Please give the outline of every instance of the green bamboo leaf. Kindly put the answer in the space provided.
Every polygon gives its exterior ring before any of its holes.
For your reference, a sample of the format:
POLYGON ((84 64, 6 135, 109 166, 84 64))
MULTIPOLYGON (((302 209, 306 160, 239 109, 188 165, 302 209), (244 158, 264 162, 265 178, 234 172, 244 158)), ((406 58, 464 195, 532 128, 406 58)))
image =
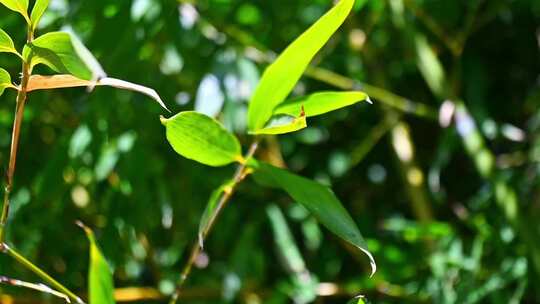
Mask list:
POLYGON ((39 64, 45 64, 56 72, 70 74, 84 80, 90 80, 93 76, 90 69, 80 57, 75 48, 70 35, 65 32, 51 32, 41 36, 25 46, 23 52, 23 58, 33 67, 39 64))
POLYGON ((367 301, 366 301, 364 296, 359 296, 357 297, 356 297, 348 302, 346 303, 349 304, 367 304, 367 301))
POLYGON ((0 52, 15 53, 17 54, 13 41, 11 38, 4 30, 0 29, 0 52))
POLYGON ((285 268, 291 274, 292 288, 289 293, 290 297, 295 299, 296 303, 313 303, 317 297, 318 281, 316 277, 312 276, 306 266, 292 232, 289 228, 285 216, 279 207, 275 204, 271 204, 265 209, 271 225, 276 246, 276 252, 279 256, 279 260, 283 263, 285 268))
POLYGON ((303 273, 307 271, 304 260, 296 243, 294 237, 280 208, 275 204, 271 204, 266 208, 266 212, 270 220, 274 236, 274 240, 279 250, 276 251, 280 254, 281 259, 286 265, 287 269, 295 273, 303 273))
POLYGON ((212 193, 200 221, 198 233, 199 244, 202 249, 204 246, 204 231, 207 230, 211 219, 214 215, 217 209, 219 201, 224 193, 228 191, 232 191, 232 184, 235 182, 232 180, 228 180, 224 183, 212 193))
POLYGON ((36 1, 32 10, 31 15, 31 25, 33 29, 37 28, 38 24, 40 20, 47 8, 50 0, 36 0, 36 1))
POLYGON ((30 24, 30 20, 27 13, 28 9, 28 0, 0 0, 0 3, 7 7, 7 8, 16 12, 19 12, 24 17, 26 21, 30 24))
POLYGON ((0 69, 0 96, 2 95, 6 88, 14 88, 13 83, 12 85, 10 74, 5 70, 1 68, 0 69))
POLYGON ((376 270, 376 265, 373 257, 369 251, 365 242, 361 234, 354 221, 340 202, 331 189, 318 183, 291 173, 285 170, 251 159, 248 164, 255 170, 253 175, 256 181, 261 185, 281 189, 288 193, 293 199, 305 207, 325 226, 336 235, 353 245, 363 252, 368 256, 372 270, 372 275, 376 270))
POLYGON ((445 94, 444 89, 446 82, 444 69, 442 64, 433 50, 429 45, 426 37, 420 34, 416 34, 415 39, 415 46, 418 59, 417 64, 420 71, 432 92, 439 98, 445 98, 445 94))
POLYGON ((290 121, 283 123, 272 124, 269 126, 250 133, 256 135, 276 135, 294 132, 303 129, 307 127, 306 115, 301 115, 300 117, 289 119, 290 121))
POLYGON ((186 111, 178 114, 168 119, 162 118, 162 122, 166 128, 166 135, 169 142, 177 153, 185 157, 210 166, 223 166, 231 163, 235 161, 243 162, 240 143, 236 137, 225 129, 219 122, 203 114, 191 111, 186 111))
POLYGON ((274 115, 279 114, 285 114, 295 116, 302 114, 302 106, 306 117, 311 117, 323 114, 348 106, 352 105, 361 101, 369 101, 368 95, 362 92, 320 92, 287 101, 277 107, 274 111, 274 115))
POLYGON ((248 115, 248 124, 249 130, 253 132, 263 127, 270 118, 275 107, 284 101, 294 87, 309 64, 318 51, 323 47, 332 35, 344 21, 350 12, 355 0, 342 0, 322 17, 306 31, 287 47, 279 57, 266 69, 258 86, 251 100, 248 115))
POLYGON ((115 304, 114 293, 114 289, 112 273, 106 260, 100 250, 95 239, 94 234, 91 229, 78 221, 78 225, 84 229, 90 243, 90 267, 88 277, 89 303, 92 304, 115 304))

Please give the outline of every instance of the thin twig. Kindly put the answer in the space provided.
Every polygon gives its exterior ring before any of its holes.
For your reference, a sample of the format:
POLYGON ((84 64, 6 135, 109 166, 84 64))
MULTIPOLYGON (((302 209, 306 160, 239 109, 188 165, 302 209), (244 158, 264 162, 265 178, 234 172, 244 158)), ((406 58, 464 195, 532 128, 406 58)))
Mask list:
POLYGON ((439 39, 440 39, 447 48, 455 55, 461 54, 462 48, 459 39, 455 39, 450 35, 429 15, 423 10, 414 3, 414 1, 409 0, 405 0, 404 3, 423 24, 439 39))
POLYGON ((350 153, 351 158, 350 163, 350 168, 356 167, 381 139, 384 135, 388 133, 399 121, 399 115, 392 112, 390 112, 386 115, 384 120, 374 127, 372 129, 369 133, 364 136, 364 138, 350 153))
MULTIPOLYGON (((253 142, 244 158, 245 162, 239 165, 235 173, 230 186, 222 195, 213 214, 211 216, 207 224, 202 230, 200 239, 204 241, 207 237, 217 219, 232 196, 236 188, 244 179, 249 172, 247 165, 247 161, 254 155, 258 147, 258 141, 253 142)), ((193 266, 202 249, 199 242, 195 242, 192 248, 191 253, 182 271, 174 293, 171 298, 169 304, 175 304, 181 294, 182 288, 190 274, 193 266)))
POLYGON ((40 283, 36 284, 23 281, 2 276, 0 276, 0 284, 5 284, 13 286, 25 288, 30 289, 44 293, 50 294, 59 298, 63 299, 68 303, 72 303, 68 296, 63 293, 57 291, 44 284, 40 283))
POLYGON ((14 259, 20 264, 41 278, 56 289, 68 296, 72 300, 76 302, 74 303, 84 304, 85 302, 72 292, 41 269, 37 266, 24 257, 19 253, 15 250, 8 246, 9 245, 3 244, 3 252, 5 253, 14 259))
MULTIPOLYGON (((73 300, 77 303, 84 303, 81 299, 41 269, 35 265, 5 243, 5 230, 9 215, 10 199, 10 194, 12 190, 17 158, 21 127, 23 119, 25 106, 27 98, 27 88, 31 73, 31 67, 29 63, 23 60, 22 67, 22 74, 21 83, 18 87, 18 92, 16 102, 15 116, 13 124, 12 136, 8 169, 6 177, 6 182, 2 212, 0 216, 0 253, 5 253, 14 259, 20 264, 40 277, 46 282, 66 295, 69 299, 73 300)), ((27 34, 27 42, 31 43, 34 38, 33 30, 29 28, 27 34)))
MULTIPOLYGON (((12 133, 12 138, 10 152, 10 156, 7 175, 2 212, 0 216, 0 252, 4 244, 5 234, 5 230, 9 214, 10 199, 9 199, 13 184, 13 179, 15 171, 17 154, 20 134, 27 94, 27 87, 31 72, 29 64, 23 61, 22 66, 22 76, 21 83, 19 87, 16 102, 16 107, 12 133)), ((28 42, 33 41, 33 34, 30 30, 28 33, 28 42)))

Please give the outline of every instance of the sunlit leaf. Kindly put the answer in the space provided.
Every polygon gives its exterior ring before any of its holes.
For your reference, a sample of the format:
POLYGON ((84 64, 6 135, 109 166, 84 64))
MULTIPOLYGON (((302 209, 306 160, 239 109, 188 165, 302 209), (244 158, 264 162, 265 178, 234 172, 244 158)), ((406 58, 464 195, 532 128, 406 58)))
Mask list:
POLYGON ((296 273, 301 273, 307 270, 303 259, 285 218, 280 208, 276 204, 271 204, 266 208, 266 212, 270 220, 275 242, 279 249, 278 251, 283 261, 289 270, 296 273))
POLYGON ((11 38, 4 30, 0 29, 0 52, 17 53, 12 39, 11 38))
POLYGON ((79 222, 78 224, 84 229, 90 243, 90 263, 88 277, 89 304, 115 304, 114 293, 114 289, 112 273, 106 260, 100 250, 98 246, 93 233, 90 229, 79 222))
POLYGON ((13 83, 12 85, 10 74, 5 70, 1 68, 0 69, 0 95, 2 95, 6 88, 14 88, 13 83))
POLYGON ((276 135, 289 133, 297 131, 307 127, 306 115, 302 115, 298 117, 285 117, 288 121, 284 123, 280 122, 277 123, 250 133, 256 135, 276 135))
POLYGON ((360 296, 356 297, 348 302, 346 303, 349 304, 367 304, 367 302, 363 296, 360 296))
POLYGON ((168 110, 165 104, 156 91, 150 88, 140 85, 113 78, 103 78, 96 81, 84 80, 68 74, 64 74, 62 75, 45 76, 39 75, 32 75, 29 80, 27 87, 27 91, 29 92, 37 90, 41 90, 76 87, 93 86, 108 86, 137 92, 149 96, 162 106, 164 109, 168 110))
POLYGON ((353 245, 363 252, 368 256, 372 270, 372 275, 376 270, 376 265, 373 257, 369 251, 365 242, 361 234, 354 221, 331 189, 318 183, 291 173, 285 170, 251 159, 248 164, 255 170, 253 175, 256 181, 261 185, 281 189, 288 193, 295 201, 303 205, 308 210, 325 226, 336 235, 353 245))
POLYGON ((236 161, 242 162, 241 147, 237 138, 229 132, 217 121, 203 114, 186 110, 168 119, 162 118, 162 122, 166 127, 166 134, 169 142, 177 153, 185 157, 210 166, 223 166, 236 161))
POLYGON ((275 107, 284 101, 294 87, 309 64, 317 52, 324 46, 331 36, 345 20, 352 8, 354 0, 342 0, 284 50, 282 54, 266 69, 258 86, 251 100, 248 115, 248 126, 250 131, 256 131, 264 126, 270 118, 275 107))
POLYGON ((29 19, 27 11, 28 11, 28 4, 29 6, 28 0, 0 0, 1 5, 2 4, 11 10, 18 12, 22 15, 28 23, 30 23, 30 19, 29 19))
POLYGON ((32 10, 31 15, 31 22, 32 28, 36 29, 40 20, 47 8, 50 0, 36 0, 36 1, 32 10))
POLYGON ((38 64, 45 64, 56 72, 70 74, 84 80, 91 80, 93 77, 91 69, 86 65, 77 52, 72 41, 70 34, 65 32, 50 32, 39 37, 32 42, 24 47, 23 54, 24 59, 31 64, 32 67, 38 64))
POLYGON ((204 231, 209 228, 208 226, 212 217, 215 215, 218 205, 219 201, 223 194, 228 191, 232 191, 231 186, 233 182, 232 180, 227 180, 227 181, 214 191, 213 191, 205 209, 200 221, 198 235, 200 248, 204 248, 204 231))
POLYGON ((291 275, 292 286, 289 292, 290 297, 293 298, 295 303, 312 303, 317 297, 318 281, 316 277, 312 276, 306 266, 292 232, 289 228, 285 216, 279 207, 275 204, 271 204, 265 209, 270 221, 276 245, 276 252, 279 256, 286 269, 291 275))
POLYGON ((302 111, 303 106, 306 118, 323 114, 363 101, 369 100, 367 95, 362 92, 319 92, 310 95, 301 97, 285 102, 277 107, 274 111, 274 114, 285 114, 294 116, 298 116, 302 111))
POLYGON ((90 51, 84 44, 74 30, 69 26, 65 26, 61 29, 70 35, 73 45, 74 49, 79 57, 86 66, 92 73, 92 80, 95 80, 107 77, 107 75, 100 63, 90 51))
POLYGON ((438 97, 444 98, 444 87, 446 82, 444 69, 436 54, 435 53, 428 43, 427 38, 420 34, 416 34, 415 41, 416 52, 418 57, 417 64, 419 69, 432 92, 438 97))

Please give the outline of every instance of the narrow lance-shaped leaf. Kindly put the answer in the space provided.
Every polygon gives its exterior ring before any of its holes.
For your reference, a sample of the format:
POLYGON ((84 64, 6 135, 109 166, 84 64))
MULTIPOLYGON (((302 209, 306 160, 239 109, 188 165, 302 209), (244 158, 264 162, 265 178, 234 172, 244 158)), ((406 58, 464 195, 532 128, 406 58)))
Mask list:
POLYGON ((166 128, 166 135, 169 142, 177 153, 185 157, 210 166, 223 166, 231 163, 235 161, 243 162, 244 160, 241 154, 241 147, 237 138, 229 132, 217 121, 203 114, 191 111, 186 111, 178 114, 168 119, 162 118, 162 122, 166 128))
POLYGON ((368 256, 372 270, 372 275, 376 270, 376 265, 373 257, 369 251, 365 242, 361 234, 354 221, 333 192, 329 188, 318 183, 291 173, 285 170, 251 159, 248 164, 255 170, 253 176, 258 183, 264 186, 279 188, 285 191, 296 201, 304 206, 308 210, 325 226, 336 235, 358 248, 368 256))
POLYGON ((14 53, 17 54, 13 41, 11 38, 4 30, 0 29, 0 52, 14 53))
POLYGON ((32 67, 38 64, 44 64, 59 73, 65 73, 73 75, 84 80, 91 80, 93 77, 92 72, 78 54, 73 44, 70 34, 63 32, 50 32, 39 37, 32 42, 24 47, 23 54, 24 59, 31 64, 32 67))
POLYGON ((47 76, 39 75, 31 75, 27 87, 27 91, 29 92, 37 90, 42 90, 74 87, 97 86, 108 86, 137 92, 149 96, 162 106, 165 109, 170 112, 156 91, 150 88, 140 85, 114 78, 104 78, 94 81, 80 79, 71 75, 64 74, 60 75, 47 76))
POLYGON ((90 243, 90 267, 88 277, 89 304, 115 304, 114 293, 114 289, 112 273, 106 260, 100 250, 98 246, 93 233, 90 228, 79 222, 78 223, 84 230, 90 243))
POLYGON ((288 269, 294 273, 302 273, 307 271, 304 261, 292 234, 289 228, 286 220, 280 208, 276 204, 271 204, 266 208, 266 212, 270 220, 275 242, 279 250, 277 250, 281 256, 283 261, 288 269))
POLYGON ((444 89, 446 81, 444 69, 436 54, 429 45, 426 37, 420 34, 416 34, 415 39, 415 44, 417 56, 418 57, 417 64, 420 71, 432 92, 439 98, 445 98, 444 93, 444 89))
POLYGON ((276 204, 271 204, 265 209, 270 221, 276 245, 276 251, 280 258, 279 260, 283 263, 286 269, 290 274, 294 286, 293 297, 300 303, 311 303, 317 298, 318 280, 312 276, 306 266, 303 258, 297 245, 293 235, 281 210, 276 204))
POLYGON ((307 127, 306 116, 301 112, 298 117, 284 117, 288 121, 284 123, 279 118, 277 123, 272 123, 266 127, 250 133, 256 135, 276 135, 294 132, 303 129, 307 127))
POLYGON ((40 20, 47 8, 50 0, 36 0, 36 1, 32 10, 30 20, 31 18, 31 25, 33 29, 37 28, 38 24, 40 20))
POLYGON ((202 249, 204 246, 204 234, 207 229, 211 219, 214 215, 217 209, 220 200, 223 194, 228 191, 232 191, 231 187, 233 183, 233 180, 228 180, 224 183, 212 193, 200 221, 198 233, 199 245, 202 249))
POLYGON ((274 111, 274 115, 281 114, 285 114, 295 116, 302 114, 302 107, 306 117, 311 117, 323 114, 345 107, 355 104, 361 101, 369 101, 368 95, 362 92, 353 91, 351 92, 320 92, 287 101, 277 107, 274 111))
POLYGON ((348 302, 346 303, 349 304, 367 304, 367 301, 366 301, 364 296, 358 296, 348 302))
POLYGON ((28 11, 28 0, 0 0, 1 5, 2 4, 11 10, 18 12, 23 16, 28 23, 30 23, 30 19, 29 19, 27 11, 28 11))
POLYGON ((284 101, 296 84, 312 59, 344 21, 348 15, 354 3, 354 0, 341 0, 338 4, 323 16, 313 25, 284 50, 282 54, 266 69, 258 86, 255 91, 250 103, 248 115, 248 126, 250 131, 256 131, 262 128, 270 118, 275 107, 284 101))
POLYGON ((5 70, 1 68, 0 69, 0 96, 2 95, 6 88, 14 88, 16 87, 12 84, 10 74, 5 70))

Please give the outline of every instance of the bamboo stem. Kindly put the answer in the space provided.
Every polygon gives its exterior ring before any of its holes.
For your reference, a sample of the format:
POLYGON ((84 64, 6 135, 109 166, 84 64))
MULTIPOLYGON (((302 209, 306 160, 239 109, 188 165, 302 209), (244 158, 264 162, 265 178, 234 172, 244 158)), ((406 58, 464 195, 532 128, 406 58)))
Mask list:
POLYGON ((41 278, 46 282, 61 292, 69 297, 69 298, 77 303, 83 304, 84 302, 76 295, 37 266, 24 257, 16 251, 7 245, 5 243, 3 246, 3 252, 5 253, 14 259, 20 264, 41 278))
MULTIPOLYGON (((235 173, 228 191, 224 191, 219 201, 215 210, 205 227, 203 227, 200 239, 205 240, 210 232, 214 224, 229 200, 230 200, 236 188, 243 180, 248 173, 248 168, 245 162, 239 165, 235 173)), ((182 290, 182 288, 190 274, 193 266, 202 249, 199 242, 195 242, 193 246, 189 257, 182 271, 174 293, 171 298, 169 304, 174 304, 177 302, 182 290)), ((256 140, 250 147, 244 158, 247 161, 254 155, 258 147, 258 143, 256 140)))
MULTIPOLYGON (((22 78, 18 93, 17 95, 16 104, 15 116, 13 125, 11 146, 10 151, 10 156, 7 175, 6 178, 6 184, 4 192, 4 198, 2 212, 0 216, 0 249, 2 249, 5 238, 5 230, 9 216, 10 198, 9 200, 13 185, 13 179, 15 171, 20 132, 23 119, 24 111, 27 95, 26 91, 30 75, 30 67, 27 62, 23 62, 22 67, 22 78)), ((29 36, 29 40, 31 41, 31 36, 29 36)))
MULTIPOLYGON (((10 247, 5 243, 6 227, 9 218, 10 200, 10 195, 12 191, 20 136, 21 127, 23 122, 24 110, 27 99, 27 89, 32 70, 30 64, 23 59, 22 68, 22 76, 20 85, 18 87, 18 92, 16 100, 15 116, 13 124, 9 163, 6 178, 6 185, 4 191, 4 197, 2 211, 0 215, 0 253, 5 253, 14 259, 20 264, 66 295, 69 299, 73 300, 77 303, 84 303, 81 299, 41 269, 10 247)), ((34 34, 33 29, 29 28, 27 34, 27 42, 30 43, 34 40, 34 34)))

